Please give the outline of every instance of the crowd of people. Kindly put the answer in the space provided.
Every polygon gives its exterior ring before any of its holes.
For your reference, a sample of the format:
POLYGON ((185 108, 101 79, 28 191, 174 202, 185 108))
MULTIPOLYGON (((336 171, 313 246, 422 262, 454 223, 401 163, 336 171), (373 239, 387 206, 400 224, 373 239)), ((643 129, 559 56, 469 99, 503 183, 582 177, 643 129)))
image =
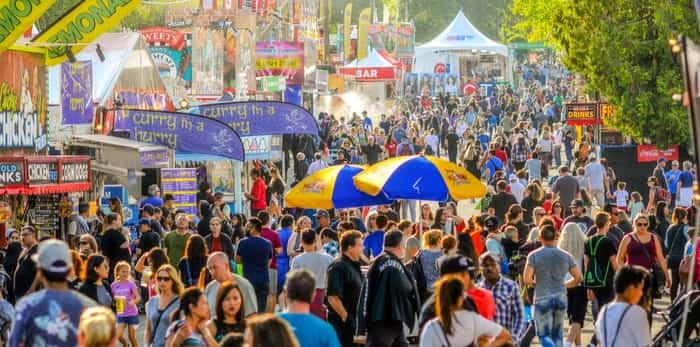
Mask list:
POLYGON ((120 200, 110 200, 110 213, 90 216, 88 203, 82 203, 69 226, 68 240, 40 239, 32 225, 8 233, 9 244, 0 263, 0 340, 11 346, 243 346, 406 346, 410 343, 425 346, 529 346, 535 336, 543 346, 650 346, 654 300, 668 292, 672 300, 689 290, 684 278, 700 278, 700 256, 690 257, 700 244, 693 225, 697 211, 691 203, 695 174, 691 164, 660 160, 648 180, 649 192, 627 192, 625 182, 594 149, 592 131, 564 126, 559 117, 563 103, 575 97, 571 76, 557 65, 538 63, 519 66, 520 82, 516 87, 504 86, 462 98, 451 96, 416 101, 416 109, 380 116, 377 125, 366 112, 344 119, 321 113, 319 137, 293 140, 302 149, 292 154, 294 178, 289 178, 270 162, 251 170, 250 213, 233 213, 220 193, 213 194, 207 182, 200 184, 198 214, 191 217, 175 207, 172 195, 161 196, 158 186, 151 186, 141 205, 135 239, 125 226, 120 200), (386 158, 414 154, 442 156, 460 165, 487 184, 488 195, 477 201, 462 201, 475 211, 472 216, 461 215, 456 201, 416 206, 415 201, 397 201, 393 205, 359 209, 319 210, 287 209, 283 202, 285 189, 331 164, 374 163, 386 158), (596 332, 589 342, 580 337, 590 306, 596 332), (687 272, 691 262, 695 262, 696 274, 687 272), (143 337, 136 333, 140 325, 145 326, 143 337))

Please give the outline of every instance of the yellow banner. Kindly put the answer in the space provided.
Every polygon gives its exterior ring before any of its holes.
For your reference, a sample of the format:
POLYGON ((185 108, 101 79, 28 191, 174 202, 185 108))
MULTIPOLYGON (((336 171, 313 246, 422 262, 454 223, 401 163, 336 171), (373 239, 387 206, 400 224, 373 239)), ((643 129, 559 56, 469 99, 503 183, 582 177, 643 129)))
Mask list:
POLYGON ((360 13, 358 27, 357 52, 357 57, 358 61, 368 56, 369 36, 368 31, 371 15, 371 8, 364 8, 360 13))
POLYGON ((287 69, 296 70, 301 69, 302 65, 299 57, 287 57, 283 58, 256 58, 256 70, 273 69, 287 69))
POLYGON ((0 0, 0 51, 4 50, 15 43, 19 37, 31 27, 33 23, 49 9, 57 0, 0 0))
POLYGON ((118 25, 122 19, 140 4, 140 0, 86 0, 73 8, 50 27, 35 38, 32 42, 51 44, 47 52, 47 65, 54 65, 67 60, 67 48, 76 54, 83 49, 85 45, 70 45, 77 44, 87 44, 93 41, 105 32, 118 25))
POLYGON ((352 3, 348 3, 345 8, 344 14, 343 35, 343 49, 344 57, 345 61, 349 61, 352 54, 351 49, 352 51, 351 41, 350 37, 352 28, 351 29, 352 9, 352 3))

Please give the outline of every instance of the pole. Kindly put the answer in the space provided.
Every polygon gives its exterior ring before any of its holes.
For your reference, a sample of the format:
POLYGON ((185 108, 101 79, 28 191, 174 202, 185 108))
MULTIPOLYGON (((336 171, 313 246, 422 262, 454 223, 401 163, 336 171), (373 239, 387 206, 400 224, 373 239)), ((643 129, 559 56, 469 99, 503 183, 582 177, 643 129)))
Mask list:
MULTIPOLYGON (((689 293, 693 285, 698 248, 698 242, 697 241, 692 246, 693 250, 690 257, 690 269, 685 289, 685 294, 689 293)), ((690 306, 691 296, 687 296, 684 300, 684 305, 678 346, 684 346, 684 338, 690 306)), ((698 199, 698 185, 695 183, 693 189, 695 193, 694 206, 696 210, 700 209, 700 199, 698 199)), ((695 225, 700 226, 700 214, 696 213, 696 218, 695 225)), ((699 238, 696 234, 696 240, 699 238)), ((698 141, 697 137, 695 140, 698 141)))
POLYGON ((245 213, 244 208, 244 203, 242 190, 241 186, 242 186, 242 161, 234 161, 233 164, 234 191, 235 200, 235 213, 245 213))

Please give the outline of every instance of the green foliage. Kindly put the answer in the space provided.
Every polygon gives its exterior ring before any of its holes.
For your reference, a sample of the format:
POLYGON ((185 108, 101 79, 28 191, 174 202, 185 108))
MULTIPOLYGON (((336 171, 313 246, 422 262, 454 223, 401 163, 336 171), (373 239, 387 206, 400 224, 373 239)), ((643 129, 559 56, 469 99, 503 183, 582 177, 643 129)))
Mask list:
POLYGON ((511 10, 516 23, 507 33, 509 40, 524 36, 531 41, 544 42, 560 50, 564 64, 587 79, 589 92, 597 92, 617 108, 612 125, 636 139, 647 138, 659 145, 687 143, 689 137, 686 108, 672 100, 672 95, 682 91, 683 85, 680 67, 671 53, 667 40, 681 33, 688 33, 693 39, 698 37, 698 26, 692 0, 663 1, 653 0, 596 0, 580 1, 558 0, 514 0, 511 10))
POLYGON ((163 26, 165 23, 165 13, 168 6, 152 5, 147 5, 141 4, 121 22, 122 27, 134 30, 138 30, 149 27, 163 26))

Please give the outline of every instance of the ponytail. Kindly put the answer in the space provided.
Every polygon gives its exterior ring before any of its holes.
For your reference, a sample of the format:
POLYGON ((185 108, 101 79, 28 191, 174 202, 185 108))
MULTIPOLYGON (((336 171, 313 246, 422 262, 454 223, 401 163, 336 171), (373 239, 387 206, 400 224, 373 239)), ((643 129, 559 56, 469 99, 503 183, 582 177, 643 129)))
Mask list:
POLYGON ((464 285, 461 279, 455 275, 450 275, 438 281, 435 286, 436 288, 436 315, 444 332, 450 335, 453 333, 453 315, 456 310, 461 298, 463 298, 464 292, 464 285))

